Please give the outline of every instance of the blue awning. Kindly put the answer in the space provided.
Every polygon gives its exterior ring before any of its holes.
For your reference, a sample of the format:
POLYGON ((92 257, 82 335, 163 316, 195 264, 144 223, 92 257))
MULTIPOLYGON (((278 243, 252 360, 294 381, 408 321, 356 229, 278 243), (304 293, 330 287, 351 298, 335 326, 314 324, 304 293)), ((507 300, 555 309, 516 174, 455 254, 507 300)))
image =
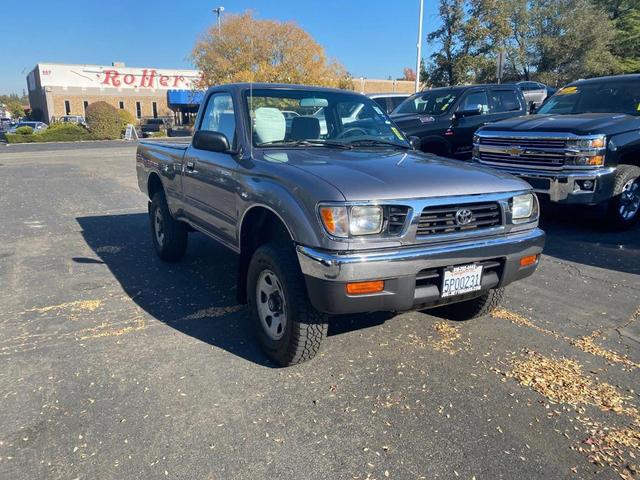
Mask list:
POLYGON ((189 107, 197 107, 203 102, 205 91, 189 90, 167 90, 167 101, 169 108, 174 109, 189 107))

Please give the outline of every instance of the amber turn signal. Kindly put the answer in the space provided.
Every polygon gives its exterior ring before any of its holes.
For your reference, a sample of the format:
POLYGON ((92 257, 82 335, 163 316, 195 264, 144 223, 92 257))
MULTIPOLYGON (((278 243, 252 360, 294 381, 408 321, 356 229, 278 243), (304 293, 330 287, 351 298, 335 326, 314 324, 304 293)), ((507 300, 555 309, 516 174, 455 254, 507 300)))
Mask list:
POLYGON ((531 255, 523 257, 520 260, 520 266, 523 267, 534 265, 538 260, 538 255, 531 255))
POLYGON ((367 294, 378 293, 384 290, 384 281, 380 280, 378 281, 373 281, 350 283, 346 283, 346 290, 348 294, 353 295, 367 294))

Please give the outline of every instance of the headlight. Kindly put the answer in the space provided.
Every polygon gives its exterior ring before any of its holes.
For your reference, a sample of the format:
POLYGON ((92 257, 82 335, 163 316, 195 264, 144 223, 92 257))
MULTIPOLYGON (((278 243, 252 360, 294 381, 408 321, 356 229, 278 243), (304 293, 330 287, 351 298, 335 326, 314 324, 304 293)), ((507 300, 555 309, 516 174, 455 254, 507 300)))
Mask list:
POLYGON ((378 206, 353 206, 350 210, 350 219, 349 226, 351 235, 364 235, 380 233, 382 228, 383 218, 382 208, 378 206))
POLYGON ((606 137, 602 136, 592 138, 581 138, 570 140, 567 143, 571 156, 566 159, 565 165, 584 166, 604 166, 606 141, 606 137))
POLYGON ((383 221, 384 216, 382 207, 371 205, 363 205, 361 206, 321 206, 319 209, 320 217, 327 232, 332 236, 341 237, 378 234, 382 231, 383 221))
POLYGON ((516 221, 530 218, 534 214, 535 199, 533 194, 529 193, 527 194, 520 195, 512 197, 512 220, 516 221))

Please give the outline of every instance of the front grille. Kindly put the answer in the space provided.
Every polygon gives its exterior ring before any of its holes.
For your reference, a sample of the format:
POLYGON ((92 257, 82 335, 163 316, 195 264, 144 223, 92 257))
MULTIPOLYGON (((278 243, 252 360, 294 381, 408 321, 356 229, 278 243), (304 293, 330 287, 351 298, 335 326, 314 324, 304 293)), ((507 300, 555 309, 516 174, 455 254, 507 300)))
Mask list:
POLYGON ((392 206, 388 208, 388 233, 392 235, 396 235, 401 233, 405 226, 408 213, 408 207, 402 207, 392 206))
POLYGON ((502 215, 500 207, 497 202, 490 202, 488 203, 480 203, 456 205, 426 207, 421 214, 417 231, 417 235, 421 236, 437 234, 444 234, 491 228, 502 225, 502 215), (461 223, 457 215, 461 210, 468 210, 472 213, 469 223, 461 223))
POLYGON ((540 148, 563 149, 566 147, 566 139, 560 139, 530 138, 529 139, 519 138, 500 138, 482 137, 480 143, 484 145, 505 146, 510 146, 517 145, 524 148, 540 148))
POLYGON ((479 162, 490 165, 553 170, 560 170, 565 166, 567 141, 563 139, 546 138, 535 138, 525 139, 502 137, 481 137, 478 147, 479 162))

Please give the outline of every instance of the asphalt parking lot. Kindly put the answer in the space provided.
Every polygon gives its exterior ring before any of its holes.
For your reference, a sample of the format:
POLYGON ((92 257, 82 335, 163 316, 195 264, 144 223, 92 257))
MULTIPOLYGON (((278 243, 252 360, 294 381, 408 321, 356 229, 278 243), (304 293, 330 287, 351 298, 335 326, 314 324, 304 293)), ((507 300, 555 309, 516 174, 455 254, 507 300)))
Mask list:
POLYGON ((547 208, 543 223, 549 242, 536 275, 508 288, 504 308, 490 316, 464 323, 449 322, 425 312, 334 317, 322 354, 306 364, 281 370, 268 362, 246 330, 246 309, 235 302, 236 257, 200 234, 193 234, 185 261, 168 266, 156 258, 150 244, 145 197, 137 190, 132 144, 48 150, 13 146, 0 149, 0 478, 33 479, 211 478, 338 479, 484 479, 637 478, 640 459, 640 228, 621 234, 602 231, 596 217, 547 208))

